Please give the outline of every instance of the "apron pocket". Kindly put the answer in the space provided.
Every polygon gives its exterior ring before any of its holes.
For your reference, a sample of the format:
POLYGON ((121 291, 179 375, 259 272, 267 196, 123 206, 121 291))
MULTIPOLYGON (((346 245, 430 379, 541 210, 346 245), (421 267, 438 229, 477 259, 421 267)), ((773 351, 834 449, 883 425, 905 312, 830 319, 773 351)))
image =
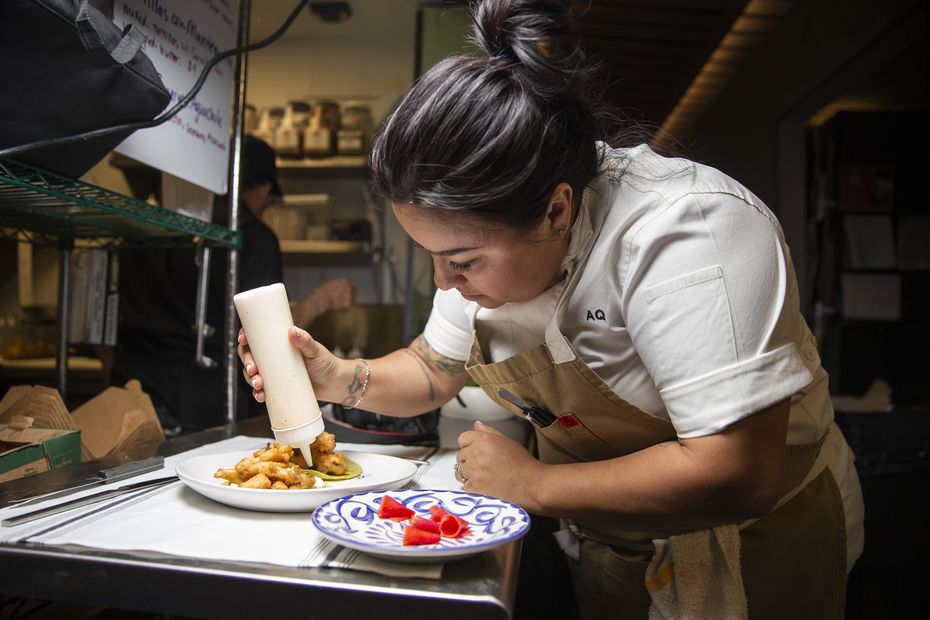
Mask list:
POLYGON ((564 414, 546 427, 537 427, 536 432, 543 440, 540 447, 546 446, 576 461, 603 460, 620 456, 618 452, 592 432, 588 428, 580 419, 571 414, 564 414))

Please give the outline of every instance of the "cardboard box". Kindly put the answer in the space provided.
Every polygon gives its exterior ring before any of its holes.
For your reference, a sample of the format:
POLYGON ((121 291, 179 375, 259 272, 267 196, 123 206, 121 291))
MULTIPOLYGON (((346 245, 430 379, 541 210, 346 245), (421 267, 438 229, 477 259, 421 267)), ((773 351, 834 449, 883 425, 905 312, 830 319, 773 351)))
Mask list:
MULTIPOLYGON (((11 387, 0 401, 0 423, 11 424, 13 420, 19 418, 32 420, 31 426, 51 429, 66 430, 79 430, 57 390, 46 386, 38 386, 20 385, 11 387)), ((84 446, 82 437, 82 460, 86 461, 92 458, 90 453, 84 446)))
POLYGON ((164 433, 150 398, 142 389, 138 380, 131 380, 123 387, 111 386, 69 413, 57 390, 48 387, 23 385, 11 387, 0 402, 0 423, 10 423, 17 418, 32 418, 32 426, 61 430, 79 430, 82 460, 87 461, 113 455, 118 455, 144 444, 159 443, 164 440, 164 433))
POLYGON ((31 419, 24 421, 18 417, 12 424, 0 424, 0 482, 16 479, 81 462, 81 444, 80 431, 68 429, 53 429, 30 426, 31 419))
POLYGON ((73 411, 71 415, 75 424, 82 431, 82 443, 85 451, 94 459, 123 453, 141 445, 152 443, 159 443, 164 440, 163 430, 150 398, 142 389, 138 380, 129 380, 124 388, 111 386, 73 411))

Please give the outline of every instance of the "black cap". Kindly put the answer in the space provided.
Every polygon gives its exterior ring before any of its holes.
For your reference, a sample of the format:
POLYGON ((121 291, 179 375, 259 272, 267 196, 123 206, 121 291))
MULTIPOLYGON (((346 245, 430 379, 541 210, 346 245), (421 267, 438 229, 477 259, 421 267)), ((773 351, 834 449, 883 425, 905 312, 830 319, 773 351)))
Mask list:
POLYGON ((243 141, 242 150, 242 163, 240 171, 240 187, 246 189, 267 181, 272 183, 272 193, 278 196, 284 196, 277 181, 276 155, 272 147, 265 142, 249 134, 243 141))

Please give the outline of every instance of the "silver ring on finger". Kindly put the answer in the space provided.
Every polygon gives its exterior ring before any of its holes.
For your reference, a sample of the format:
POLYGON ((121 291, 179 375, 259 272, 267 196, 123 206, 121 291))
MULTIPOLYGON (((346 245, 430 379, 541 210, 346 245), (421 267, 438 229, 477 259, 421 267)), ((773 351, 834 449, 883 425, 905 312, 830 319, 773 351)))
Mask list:
POLYGON ((467 479, 463 474, 460 467, 461 464, 457 461, 454 465, 454 476, 456 480, 460 483, 464 484, 467 480, 467 479))

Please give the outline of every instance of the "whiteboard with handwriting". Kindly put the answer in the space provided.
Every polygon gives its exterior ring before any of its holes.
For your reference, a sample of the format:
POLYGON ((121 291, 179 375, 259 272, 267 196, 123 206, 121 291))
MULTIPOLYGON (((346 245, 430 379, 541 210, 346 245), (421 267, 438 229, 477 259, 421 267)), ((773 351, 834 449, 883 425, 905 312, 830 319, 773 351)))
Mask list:
MULTIPOLYGON (((116 148, 118 152, 219 194, 226 193, 234 87, 235 56, 216 64, 196 97, 174 117, 158 127, 136 131, 116 148)), ((234 47, 236 43, 237 15, 235 0, 115 0, 113 22, 121 28, 131 24, 145 35, 144 50, 155 66, 172 97, 169 107, 175 105, 192 87, 205 64, 217 53, 234 47)))

